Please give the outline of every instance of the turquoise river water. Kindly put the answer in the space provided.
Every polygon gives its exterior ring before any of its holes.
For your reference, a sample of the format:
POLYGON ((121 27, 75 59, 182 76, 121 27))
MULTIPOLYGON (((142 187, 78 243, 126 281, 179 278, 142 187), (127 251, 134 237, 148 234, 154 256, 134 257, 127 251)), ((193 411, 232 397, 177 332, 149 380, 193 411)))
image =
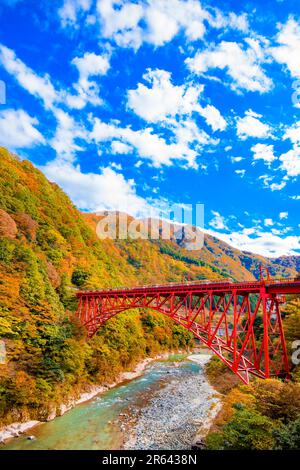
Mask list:
POLYGON ((27 431, 27 433, 1 446, 1 450, 34 449, 86 449, 102 450, 121 449, 126 439, 126 426, 120 424, 121 417, 126 415, 130 409, 136 411, 145 407, 153 395, 173 380, 179 381, 184 378, 198 374, 201 369, 199 365, 177 355, 165 360, 152 362, 145 370, 142 376, 128 382, 123 383, 85 403, 78 405, 64 415, 46 423, 41 424, 27 431), (34 440, 28 440, 29 435, 34 436, 34 440))

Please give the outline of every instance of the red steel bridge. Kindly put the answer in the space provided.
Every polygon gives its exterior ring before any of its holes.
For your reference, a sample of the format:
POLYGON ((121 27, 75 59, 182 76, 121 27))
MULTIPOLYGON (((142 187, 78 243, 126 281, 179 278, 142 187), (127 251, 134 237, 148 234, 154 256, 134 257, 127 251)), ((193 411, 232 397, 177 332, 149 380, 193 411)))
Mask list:
POLYGON ((267 280, 244 282, 235 282, 228 280, 219 282, 199 281, 174 284, 120 288, 77 292, 79 301, 77 314, 82 324, 86 327, 89 337, 92 337, 103 324, 112 317, 122 312, 133 309, 150 309, 164 314, 190 331, 205 345, 209 348, 245 383, 249 383, 249 374, 262 378, 268 378, 274 376, 289 377, 289 363, 280 309, 281 304, 285 302, 285 294, 300 294, 300 280, 270 280, 269 275, 267 280))

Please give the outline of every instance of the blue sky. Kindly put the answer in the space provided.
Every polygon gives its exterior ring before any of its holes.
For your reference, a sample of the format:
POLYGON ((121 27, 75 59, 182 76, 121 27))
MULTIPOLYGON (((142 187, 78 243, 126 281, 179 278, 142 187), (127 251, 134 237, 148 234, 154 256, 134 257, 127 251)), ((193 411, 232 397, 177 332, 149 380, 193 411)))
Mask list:
POLYGON ((6 104, 0 104, 0 144, 30 160, 67 192, 81 210, 122 209, 136 216, 148 214, 152 207, 166 207, 167 203, 205 204, 205 229, 239 248, 271 256, 300 253, 299 219, 300 133, 300 5, 298 0, 213 1, 183 0, 56 0, 50 1, 0 0, 0 79, 6 84, 6 104))

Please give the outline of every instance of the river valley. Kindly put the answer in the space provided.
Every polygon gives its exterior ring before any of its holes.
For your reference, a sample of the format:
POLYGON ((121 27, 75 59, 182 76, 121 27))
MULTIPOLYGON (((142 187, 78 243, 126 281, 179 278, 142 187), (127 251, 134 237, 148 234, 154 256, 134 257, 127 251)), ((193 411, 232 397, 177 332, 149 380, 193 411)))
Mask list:
POLYGON ((64 415, 46 423, 41 423, 20 436, 1 446, 1 450, 36 449, 92 449, 96 450, 129 449, 189 449, 200 427, 206 428, 219 407, 219 396, 207 382, 203 369, 208 356, 196 355, 187 357, 182 355, 171 355, 167 359, 154 361, 149 364, 142 375, 130 381, 124 382, 87 402, 79 405, 64 415))

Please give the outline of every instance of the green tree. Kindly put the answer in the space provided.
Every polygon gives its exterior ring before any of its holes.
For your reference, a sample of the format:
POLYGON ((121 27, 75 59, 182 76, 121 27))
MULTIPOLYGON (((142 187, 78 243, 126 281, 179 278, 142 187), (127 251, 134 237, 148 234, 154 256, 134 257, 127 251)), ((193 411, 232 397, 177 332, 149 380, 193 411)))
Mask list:
POLYGON ((223 428, 221 432, 210 434, 207 438, 206 443, 207 449, 222 450, 267 450, 272 448, 273 444, 273 440, 272 431, 275 425, 273 421, 255 410, 236 403, 235 408, 235 413, 231 419, 223 428))
POLYGON ((77 286, 78 287, 82 287, 88 279, 90 276, 91 275, 81 268, 78 268, 73 271, 71 280, 73 284, 77 286))
POLYGON ((284 425, 278 429, 274 430, 273 434, 275 441, 273 449, 278 450, 300 450, 300 415, 296 420, 285 425, 284 425))

